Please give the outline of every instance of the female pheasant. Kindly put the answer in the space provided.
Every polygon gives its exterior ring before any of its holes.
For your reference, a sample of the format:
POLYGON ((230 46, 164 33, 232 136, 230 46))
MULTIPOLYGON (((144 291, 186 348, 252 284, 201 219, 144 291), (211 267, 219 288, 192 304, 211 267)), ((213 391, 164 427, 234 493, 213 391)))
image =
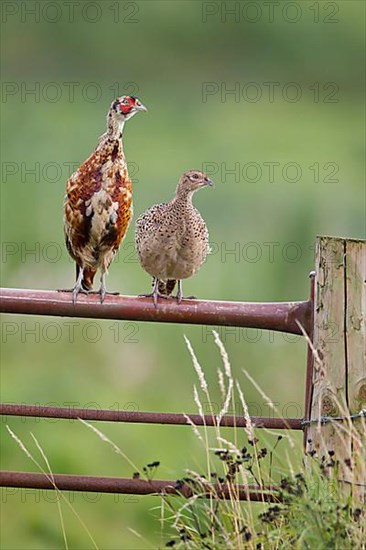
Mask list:
POLYGON ((153 293, 144 296, 152 296, 156 307, 158 296, 165 297, 170 296, 178 280, 177 300, 179 304, 182 299, 182 279, 186 279, 196 273, 204 262, 209 251, 209 237, 206 225, 199 212, 192 204, 192 197, 195 191, 208 185, 213 186, 212 182, 203 172, 192 170, 183 174, 179 181, 175 196, 171 201, 153 206, 142 215, 136 222, 136 247, 140 262, 145 271, 153 276, 153 293))
POLYGON ((101 136, 94 152, 71 176, 67 182, 64 206, 64 229, 67 250, 76 263, 76 284, 72 290, 74 303, 76 302, 78 293, 91 293, 95 273, 100 269, 101 273, 99 294, 102 303, 106 294, 105 277, 109 266, 127 230, 132 214, 132 183, 129 177, 121 139, 125 122, 139 111, 147 111, 146 107, 134 96, 124 96, 112 102, 107 117, 107 131, 101 136))

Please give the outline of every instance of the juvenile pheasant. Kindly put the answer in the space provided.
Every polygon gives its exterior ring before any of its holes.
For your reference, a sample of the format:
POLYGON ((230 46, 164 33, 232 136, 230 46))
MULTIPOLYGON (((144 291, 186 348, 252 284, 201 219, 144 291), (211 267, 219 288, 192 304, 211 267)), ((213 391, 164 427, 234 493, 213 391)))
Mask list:
POLYGON ((153 293, 144 296, 152 296, 156 307, 158 296, 166 297, 171 294, 178 280, 177 300, 179 304, 182 299, 182 280, 190 277, 196 273, 204 262, 209 251, 209 237, 207 227, 199 212, 192 204, 192 197, 195 191, 208 185, 212 186, 212 182, 203 172, 192 170, 183 174, 179 181, 175 196, 171 201, 153 206, 144 213, 136 222, 136 247, 140 262, 145 271, 153 276, 153 293))
POLYGON ((67 250, 76 263, 76 284, 72 290, 74 303, 76 302, 78 293, 91 293, 94 276, 99 268, 101 272, 99 295, 102 303, 106 293, 105 276, 109 266, 127 230, 132 214, 132 183, 129 177, 121 139, 125 122, 138 112, 147 110, 137 98, 132 96, 124 96, 113 101, 107 114, 107 131, 101 136, 94 152, 71 176, 67 182, 64 206, 64 229, 67 250))

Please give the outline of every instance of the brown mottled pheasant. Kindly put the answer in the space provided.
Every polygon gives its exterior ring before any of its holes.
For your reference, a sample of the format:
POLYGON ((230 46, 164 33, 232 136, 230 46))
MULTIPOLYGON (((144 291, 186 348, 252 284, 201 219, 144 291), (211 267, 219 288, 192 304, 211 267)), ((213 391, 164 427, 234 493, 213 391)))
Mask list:
POLYGON ((127 230, 132 214, 132 183, 129 176, 122 146, 122 134, 125 122, 139 111, 147 110, 138 99, 132 96, 124 96, 113 101, 107 116, 107 131, 100 138, 96 149, 91 155, 68 180, 64 205, 64 226, 66 245, 69 253, 76 263, 77 273, 76 283, 73 289, 73 302, 75 303, 79 292, 90 293, 92 289, 94 276, 99 268, 101 272, 99 295, 102 303, 106 293, 105 274, 127 230))
POLYGON ((153 292, 144 296, 152 296, 156 307, 158 296, 166 297, 171 294, 178 280, 177 300, 179 304, 182 299, 182 280, 190 277, 196 273, 204 262, 209 251, 209 237, 207 227, 199 212, 192 204, 192 197, 195 191, 208 185, 212 186, 212 182, 203 172, 192 170, 183 174, 179 181, 175 196, 171 201, 153 206, 144 213, 136 222, 136 246, 140 262, 145 271, 153 276, 153 292))

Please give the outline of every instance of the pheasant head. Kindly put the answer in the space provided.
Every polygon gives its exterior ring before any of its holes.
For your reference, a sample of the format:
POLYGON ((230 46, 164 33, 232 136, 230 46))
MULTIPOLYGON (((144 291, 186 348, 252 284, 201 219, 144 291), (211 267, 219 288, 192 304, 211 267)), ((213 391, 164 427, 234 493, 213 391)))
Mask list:
POLYGON ((123 96, 114 100, 111 105, 107 117, 108 133, 114 135, 120 135, 123 129, 124 123, 139 111, 147 111, 147 108, 141 103, 139 99, 133 96, 123 96))
POLYGON ((179 181, 176 194, 180 196, 192 195, 197 190, 208 185, 212 187, 213 183, 212 180, 208 178, 206 174, 200 171, 195 170, 191 170, 184 173, 181 177, 179 181))

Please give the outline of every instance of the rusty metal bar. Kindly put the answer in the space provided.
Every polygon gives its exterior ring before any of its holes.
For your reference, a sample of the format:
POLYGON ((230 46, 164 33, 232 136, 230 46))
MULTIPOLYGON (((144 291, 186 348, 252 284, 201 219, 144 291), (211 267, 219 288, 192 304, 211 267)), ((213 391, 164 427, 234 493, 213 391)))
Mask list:
MULTIPOLYGON (((306 368, 305 391, 304 420, 310 420, 310 413, 312 397, 313 385, 313 376, 314 360, 313 351, 308 343, 307 352, 307 364, 306 368)), ((315 272, 310 272, 310 305, 311 303, 310 316, 309 329, 307 333, 311 342, 313 342, 314 324, 315 277, 315 272)), ((308 429, 307 426, 304 430, 304 447, 306 450, 307 438, 307 433, 308 429)))
POLYGON ((102 305, 99 300, 99 296, 94 295, 84 296, 79 296, 76 304, 72 303, 71 294, 63 292, 1 288, 0 293, 0 312, 5 313, 61 316, 123 320, 180 323, 223 326, 233 326, 272 330, 296 334, 302 334, 296 322, 299 321, 308 333, 310 329, 311 301, 267 303, 184 300, 179 304, 173 299, 160 299, 156 309, 150 298, 145 298, 126 296, 107 296, 102 305))
MULTIPOLYGON (((55 407, 32 405, 0 403, 0 415, 68 419, 80 419, 92 421, 101 421, 154 424, 189 425, 185 415, 177 413, 163 413, 121 410, 88 409, 69 407, 55 407)), ((252 423, 256 428, 285 429, 302 430, 302 419, 290 418, 251 417, 252 423)), ((188 418, 197 426, 207 425, 208 426, 214 426, 218 424, 214 415, 204 415, 203 419, 199 414, 187 414, 188 418)), ((241 428, 246 426, 245 418, 241 416, 233 416, 227 415, 222 418, 219 426, 226 427, 236 427, 241 428)))
MULTIPOLYGON (((55 485, 58 490, 65 491, 74 491, 144 495, 159 495, 163 494, 180 495, 188 498, 194 494, 189 483, 170 480, 149 480, 112 477, 103 477, 57 474, 52 474, 53 482, 50 475, 40 473, 0 471, 0 486, 5 487, 55 490, 55 485)), ((211 496, 222 499, 229 499, 234 495, 241 500, 246 500, 266 502, 278 502, 281 498, 274 493, 279 489, 274 486, 267 486, 262 490, 256 486, 217 484, 211 484, 207 482, 207 491, 201 495, 207 497, 211 496)))

